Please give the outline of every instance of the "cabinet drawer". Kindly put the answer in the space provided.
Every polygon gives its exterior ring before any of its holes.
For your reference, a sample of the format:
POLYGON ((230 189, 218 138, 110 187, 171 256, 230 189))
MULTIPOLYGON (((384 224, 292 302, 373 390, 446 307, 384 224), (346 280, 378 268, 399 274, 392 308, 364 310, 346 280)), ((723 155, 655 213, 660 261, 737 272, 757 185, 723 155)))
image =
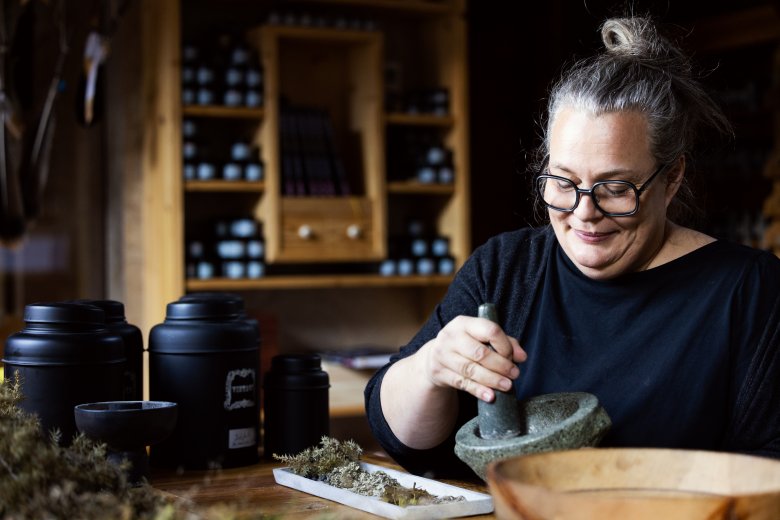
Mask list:
POLYGON ((292 197, 282 198, 281 211, 281 240, 278 261, 285 262, 343 262, 376 260, 381 258, 381 252, 376 246, 375 234, 373 229, 372 204, 367 198, 355 197, 333 198, 292 197))

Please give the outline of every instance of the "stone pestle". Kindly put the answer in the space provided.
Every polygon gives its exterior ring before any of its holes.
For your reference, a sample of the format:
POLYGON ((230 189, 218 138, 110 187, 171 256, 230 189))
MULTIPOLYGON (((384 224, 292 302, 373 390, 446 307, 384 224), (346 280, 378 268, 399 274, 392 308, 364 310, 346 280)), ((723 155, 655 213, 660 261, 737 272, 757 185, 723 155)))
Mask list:
MULTIPOLYGON (((524 431, 524 419, 521 415, 521 410, 514 389, 514 384, 507 392, 495 390, 495 398, 492 402, 478 401, 478 414, 479 436, 484 439, 505 439, 518 436, 524 431)), ((478 312, 478 317, 487 319, 499 324, 496 306, 490 302, 479 305, 478 312)), ((495 351, 492 346, 488 345, 491 349, 495 351)))
MULTIPOLYGON (((568 392, 544 394, 518 400, 513 388, 507 392, 495 391, 496 399, 490 403, 478 400, 478 415, 463 425, 456 434, 454 450, 456 455, 485 481, 488 466, 493 462, 525 454, 596 446, 612 425, 609 417, 594 395, 584 392, 568 392)), ((490 303, 479 306, 478 316, 498 323, 496 306, 490 303)))

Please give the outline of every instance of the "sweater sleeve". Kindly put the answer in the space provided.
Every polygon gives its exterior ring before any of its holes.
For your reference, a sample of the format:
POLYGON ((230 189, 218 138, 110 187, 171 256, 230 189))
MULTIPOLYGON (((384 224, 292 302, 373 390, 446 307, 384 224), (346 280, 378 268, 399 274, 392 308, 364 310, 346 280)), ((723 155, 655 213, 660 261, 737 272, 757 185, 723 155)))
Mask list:
POLYGON ((757 309, 766 309, 766 312, 753 312, 761 316, 762 322, 754 323, 756 341, 746 362, 747 367, 736 388, 737 392, 733 405, 732 420, 728 433, 725 449, 780 459, 780 364, 780 260, 767 254, 758 265, 753 282, 747 287, 746 296, 751 302, 745 305, 752 309, 757 301, 761 304, 757 309))
POLYGON ((487 302, 497 303, 511 323, 524 322, 539 279, 541 270, 554 238, 550 230, 532 230, 528 229, 499 235, 476 250, 457 274, 443 299, 436 307, 427 321, 410 342, 391 358, 390 362, 373 376, 367 385, 364 393, 368 420, 374 436, 385 451, 399 464, 412 473, 440 478, 451 477, 474 476, 473 471, 454 454, 455 436, 460 427, 477 414, 476 398, 465 392, 458 392, 459 404, 458 415, 455 427, 446 440, 438 446, 427 450, 417 450, 405 445, 394 435, 382 412, 380 390, 383 378, 390 366, 401 359, 413 355, 426 343, 435 337, 446 324, 459 315, 476 316, 479 304, 487 302))

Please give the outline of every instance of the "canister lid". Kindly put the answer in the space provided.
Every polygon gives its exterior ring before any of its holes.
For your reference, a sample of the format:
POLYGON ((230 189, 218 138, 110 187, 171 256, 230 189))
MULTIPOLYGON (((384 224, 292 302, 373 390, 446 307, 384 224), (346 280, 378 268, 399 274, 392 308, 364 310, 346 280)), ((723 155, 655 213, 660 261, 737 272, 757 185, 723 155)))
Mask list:
POLYGON ((9 336, 6 340, 3 362, 13 365, 47 366, 74 365, 92 365, 125 362, 124 343, 119 335, 108 330, 105 323, 104 312, 99 307, 72 302, 30 303, 25 307, 24 318, 27 325, 24 329, 9 336))
POLYGON ((321 357, 315 354, 281 354, 273 357, 271 361, 271 370, 286 373, 297 373, 315 371, 321 370, 321 357))
POLYGON ((257 352, 257 330, 244 319, 240 319, 239 304, 236 300, 222 299, 194 299, 190 301, 177 300, 167 305, 165 322, 153 327, 150 332, 148 349, 150 353, 193 354, 222 353, 253 350, 257 352))
POLYGON ((244 299, 239 295, 234 293, 217 291, 203 291, 201 292, 190 293, 181 297, 178 301, 191 301, 214 300, 221 300, 234 301, 238 303, 240 312, 244 310, 244 299))
POLYGON ((235 318, 239 316, 241 312, 241 307, 238 301, 227 299, 195 299, 191 300, 181 300, 169 303, 166 308, 166 320, 204 320, 217 319, 219 320, 235 318))
POLYGON ((107 322, 125 321, 125 311, 123 303, 115 300, 103 300, 81 299, 79 300, 75 300, 75 303, 79 303, 96 306, 104 311, 106 323, 107 322))
POLYGON ((271 369, 266 374, 263 386, 267 389, 284 389, 295 390, 321 388, 329 388, 329 376, 321 367, 321 358, 315 354, 285 354, 274 356, 271 361, 271 369))
POLYGON ((24 312, 24 321, 29 324, 40 323, 62 324, 105 325, 106 320, 104 311, 97 307, 74 302, 41 302, 26 305, 24 312))

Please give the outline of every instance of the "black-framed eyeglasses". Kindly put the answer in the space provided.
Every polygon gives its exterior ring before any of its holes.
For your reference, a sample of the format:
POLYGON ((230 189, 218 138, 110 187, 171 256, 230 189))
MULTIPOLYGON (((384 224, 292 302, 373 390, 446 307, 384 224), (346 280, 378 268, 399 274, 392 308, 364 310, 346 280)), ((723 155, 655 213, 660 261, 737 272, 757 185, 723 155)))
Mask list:
POLYGON ((645 191, 653 180, 666 168, 667 164, 662 165, 639 187, 629 181, 621 180, 607 180, 594 183, 590 189, 578 188, 574 182, 566 178, 545 173, 550 158, 546 158, 536 180, 536 189, 545 206, 552 209, 563 212, 572 212, 578 207, 582 195, 589 195, 600 212, 606 216, 612 217, 633 215, 638 212, 641 194, 645 191))

